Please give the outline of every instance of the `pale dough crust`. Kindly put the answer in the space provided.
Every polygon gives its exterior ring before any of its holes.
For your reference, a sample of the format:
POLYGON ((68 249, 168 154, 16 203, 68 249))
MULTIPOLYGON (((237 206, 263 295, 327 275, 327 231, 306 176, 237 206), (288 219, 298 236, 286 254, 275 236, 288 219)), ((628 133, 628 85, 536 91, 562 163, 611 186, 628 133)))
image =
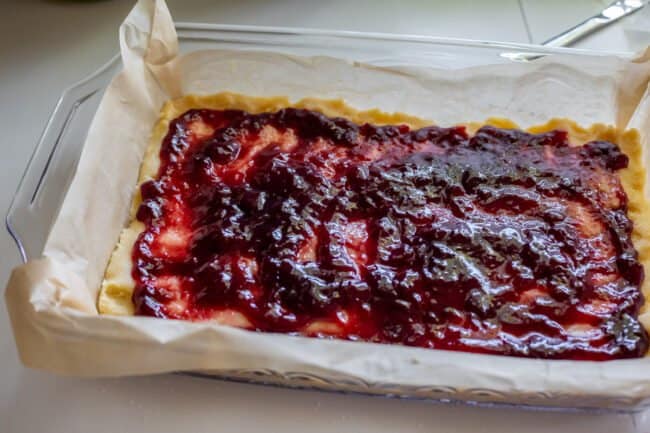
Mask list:
MULTIPOLYGON (((144 228, 143 224, 134 218, 141 201, 139 185, 156 177, 160 161, 159 156, 161 144, 167 132, 171 121, 191 109, 237 109, 252 113, 272 112, 289 107, 310 109, 332 117, 344 117, 358 124, 369 123, 381 125, 392 124, 406 124, 415 129, 434 124, 432 122, 402 113, 386 113, 376 109, 364 111, 359 111, 346 105, 342 100, 322 100, 310 98, 292 104, 286 97, 252 97, 229 93, 205 96, 187 96, 167 102, 162 109, 160 117, 154 128, 141 165, 138 183, 131 207, 129 224, 122 232, 108 264, 98 300, 98 309, 101 314, 134 315, 134 306, 132 300, 134 281, 131 276, 132 265, 131 252, 137 238, 144 228)), ((553 119, 545 124, 528 128, 528 132, 541 133, 557 129, 568 131, 571 144, 578 145, 594 140, 605 140, 617 143, 630 160, 628 168, 620 171, 621 181, 629 199, 628 214, 634 224, 633 241, 647 275, 641 289, 647 301, 642 308, 640 319, 646 329, 650 330, 650 204, 645 193, 646 168, 643 163, 643 153, 638 130, 621 131, 614 127, 596 123, 586 130, 569 119, 553 119)), ((503 128, 519 128, 516 124, 506 119, 492 118, 483 123, 467 123, 468 132, 472 134, 480 127, 487 124, 503 128)), ((236 320, 223 320, 237 327, 236 320)))

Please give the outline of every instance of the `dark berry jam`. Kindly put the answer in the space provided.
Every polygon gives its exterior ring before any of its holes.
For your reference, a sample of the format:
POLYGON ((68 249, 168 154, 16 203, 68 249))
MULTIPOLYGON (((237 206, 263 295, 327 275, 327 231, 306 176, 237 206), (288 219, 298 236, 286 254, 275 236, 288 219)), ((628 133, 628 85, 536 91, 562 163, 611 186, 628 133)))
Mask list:
POLYGON ((133 298, 137 314, 189 320, 215 320, 253 330, 527 357, 599 360, 644 356, 649 338, 637 318, 643 298, 639 287, 645 275, 631 240, 632 223, 627 215, 627 198, 617 174, 629 161, 614 143, 596 141, 572 148, 564 131, 554 131, 538 135, 486 126, 470 137, 464 127, 409 129, 406 125, 390 126, 360 125, 307 110, 289 109, 256 115, 240 111, 191 110, 172 122, 162 145, 158 178, 141 185, 142 203, 136 217, 146 225, 133 250, 135 289, 133 298))

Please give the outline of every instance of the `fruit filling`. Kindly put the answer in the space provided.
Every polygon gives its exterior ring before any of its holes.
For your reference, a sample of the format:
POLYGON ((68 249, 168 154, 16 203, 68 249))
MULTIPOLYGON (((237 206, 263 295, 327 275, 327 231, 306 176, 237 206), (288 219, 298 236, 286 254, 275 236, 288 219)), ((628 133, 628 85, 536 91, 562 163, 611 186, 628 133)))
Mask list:
POLYGON ((141 186, 142 201, 136 217, 146 226, 132 249, 135 314, 196 321, 211 320, 252 330, 443 349, 542 358, 602 360, 644 356, 649 338, 637 318, 643 299, 640 288, 644 275, 631 239, 632 223, 627 215, 627 197, 617 174, 629 161, 614 143, 599 140, 572 147, 565 131, 553 131, 541 134, 484 126, 471 137, 464 127, 430 127, 414 130, 405 125, 383 126, 361 124, 303 109, 286 109, 271 113, 251 114, 238 110, 190 110, 173 121, 161 147, 159 175, 141 186))

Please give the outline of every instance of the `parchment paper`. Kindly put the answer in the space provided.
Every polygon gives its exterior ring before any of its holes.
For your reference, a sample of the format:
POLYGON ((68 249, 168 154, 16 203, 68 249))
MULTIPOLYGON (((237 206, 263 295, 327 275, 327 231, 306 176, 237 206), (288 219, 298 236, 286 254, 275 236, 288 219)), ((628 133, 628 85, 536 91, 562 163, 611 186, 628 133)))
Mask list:
POLYGON ((600 363, 522 359, 353 342, 322 340, 252 332, 206 323, 196 323, 140 317, 98 316, 95 304, 104 269, 127 217, 140 163, 150 132, 165 100, 185 94, 233 91, 255 96, 286 95, 296 100, 302 97, 342 98, 358 109, 379 107, 385 111, 400 111, 434 120, 441 126, 504 115, 525 126, 566 115, 583 125, 601 122, 640 129, 644 146, 648 145, 650 99, 646 91, 650 70, 647 53, 632 61, 614 57, 590 57, 583 59, 541 59, 527 63, 513 63, 471 68, 380 68, 324 57, 300 58, 266 52, 204 51, 177 57, 178 45, 171 17, 163 1, 140 0, 120 28, 120 42, 125 69, 110 84, 93 121, 78 168, 41 257, 15 269, 7 286, 6 299, 20 356, 24 365, 63 374, 83 376, 117 376, 185 370, 266 369, 376 382, 423 386, 437 385, 461 388, 484 388, 507 393, 544 392, 593 396, 650 397, 650 358, 600 363))

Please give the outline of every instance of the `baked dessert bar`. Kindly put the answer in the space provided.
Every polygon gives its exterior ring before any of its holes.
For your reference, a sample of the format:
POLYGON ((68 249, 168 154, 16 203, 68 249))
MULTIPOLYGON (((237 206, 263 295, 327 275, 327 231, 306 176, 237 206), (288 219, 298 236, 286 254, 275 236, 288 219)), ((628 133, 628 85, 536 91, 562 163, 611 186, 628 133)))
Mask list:
POLYGON ((558 120, 524 131, 504 119, 442 128, 410 116, 373 111, 357 112, 339 101, 306 100, 294 105, 284 98, 253 98, 229 93, 203 97, 189 96, 166 104, 145 155, 128 227, 124 230, 107 269, 98 304, 101 313, 146 315, 169 319, 208 320, 252 330, 527 357, 600 360, 644 356, 648 349, 648 336, 638 317, 644 303, 644 270, 649 257, 647 203, 643 192, 645 176, 638 133, 597 124, 586 130, 567 120, 558 120))

